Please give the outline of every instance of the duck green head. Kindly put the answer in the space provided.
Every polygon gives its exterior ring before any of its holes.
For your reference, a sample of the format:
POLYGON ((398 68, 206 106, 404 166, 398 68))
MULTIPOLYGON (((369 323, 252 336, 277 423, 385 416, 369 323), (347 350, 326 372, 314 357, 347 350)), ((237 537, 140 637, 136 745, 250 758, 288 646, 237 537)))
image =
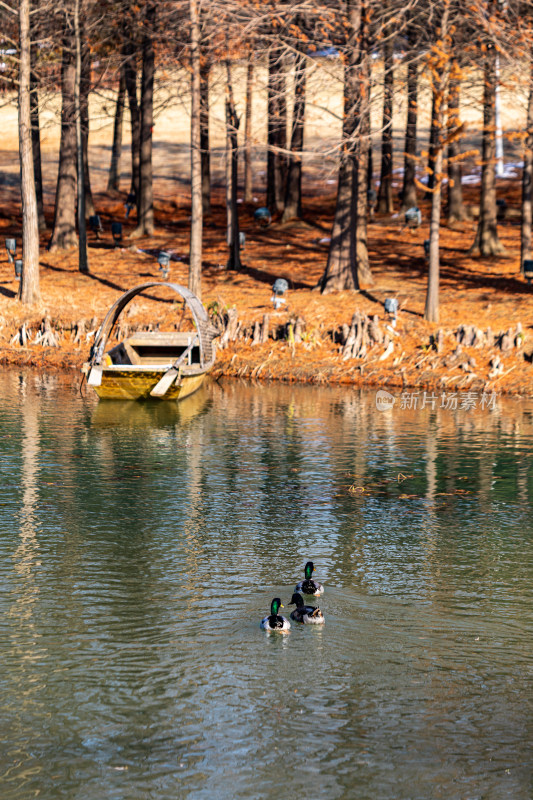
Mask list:
POLYGON ((293 605, 294 604, 298 608, 302 607, 304 605, 304 601, 302 596, 300 593, 294 592, 290 601, 289 605, 293 605))
POLYGON ((275 598, 272 600, 271 607, 271 614, 273 615, 277 615, 278 613, 279 608, 283 608, 283 604, 281 602, 280 598, 275 598))
POLYGON ((305 574, 305 579, 311 579, 312 575, 315 570, 314 565, 312 561, 308 561, 305 566, 304 572, 305 574))

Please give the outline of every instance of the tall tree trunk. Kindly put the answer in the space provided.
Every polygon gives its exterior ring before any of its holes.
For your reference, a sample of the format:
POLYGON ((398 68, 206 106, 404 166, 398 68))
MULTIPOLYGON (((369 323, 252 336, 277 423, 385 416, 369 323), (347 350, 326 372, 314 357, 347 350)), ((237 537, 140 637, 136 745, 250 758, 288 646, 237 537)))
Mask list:
POLYGON ((200 37, 200 31, 198 7, 198 0, 189 0, 189 8, 191 27, 191 38, 190 42, 192 71, 191 78, 191 227, 188 287, 194 294, 201 298, 202 244, 203 220, 202 186, 200 109, 201 105, 201 80, 200 49, 199 45, 200 37))
MULTIPOLYGON (((46 230, 46 222, 44 212, 42 166, 40 136, 40 126, 39 103, 38 83, 36 71, 35 46, 30 45, 31 49, 30 101, 31 131, 34 169, 34 177, 38 215, 38 227, 40 231, 46 230)), ((35 15, 30 15, 30 34, 31 40, 35 39, 35 15)))
POLYGON ((226 125, 225 150, 225 193, 226 215, 226 244, 231 247, 233 232, 233 217, 234 209, 232 201, 232 194, 233 186, 232 177, 233 161, 232 157, 233 141, 231 133, 231 114, 229 106, 229 92, 231 85, 231 69, 226 60, 227 79, 226 84, 225 121, 226 125))
POLYGON ((201 77, 200 81, 201 99, 200 111, 201 139, 202 173, 202 192, 203 212, 204 216, 211 214, 211 186, 210 163, 209 126, 209 78, 211 67, 211 61, 206 53, 201 52, 201 77))
POLYGON ((529 94, 527 116, 527 122, 526 137, 524 145, 524 162, 522 182, 522 209, 521 232, 521 263, 522 267, 525 260, 530 260, 532 257, 532 235, 533 213, 533 49, 531 55, 529 94))
POLYGON ((87 247, 86 220, 85 205, 86 201, 85 170, 85 156, 83 122, 83 60, 80 17, 80 0, 74 0, 74 20, 75 48, 75 88, 74 92, 76 123, 77 185, 77 203, 79 244, 79 271, 83 273, 89 273, 87 247))
POLYGON ((338 291, 359 289, 355 249, 356 215, 354 184, 357 178, 354 153, 347 148, 342 154, 339 170, 336 207, 326 268, 318 284, 323 294, 338 291))
POLYGON ((402 210, 417 206, 418 201, 415 181, 416 173, 417 129, 418 103, 418 66, 411 52, 407 76, 407 117, 405 139, 404 177, 401 200, 402 210))
POLYGON ((88 145, 89 141, 89 98, 91 79, 91 60, 89 48, 86 42, 86 37, 83 22, 80 22, 80 32, 82 43, 80 90, 80 104, 84 175, 83 179, 85 195, 85 219, 87 219, 95 214, 95 210, 91 187, 90 179, 88 145))
POLYGON ((435 154, 435 172, 436 176, 432 193, 430 224, 430 237, 428 283, 427 288, 424 318, 431 322, 439 322, 439 294, 440 272, 440 230, 442 170, 443 158, 442 146, 437 148, 435 154))
POLYGON ((56 191, 53 229, 49 246, 49 250, 74 248, 77 244, 76 225, 75 215, 76 203, 77 168, 76 161, 76 122, 74 96, 76 75, 75 58, 75 40, 69 28, 66 24, 63 36, 63 45, 61 79, 62 95, 61 130, 58 175, 56 191))
POLYGON ((253 90, 253 78, 254 66, 252 58, 252 53, 250 52, 247 65, 246 82, 245 130, 244 131, 244 201, 248 203, 253 202, 253 182, 252 159, 252 112, 253 90))
POLYGON ((141 92, 141 131, 139 184, 140 196, 137 203, 138 217, 138 225, 132 236, 137 237, 146 235, 151 236, 154 232, 152 153, 153 105, 155 62, 155 57, 153 41, 153 30, 156 8, 155 4, 151 3, 147 8, 143 38, 142 60, 143 66, 141 92))
POLYGON ((291 149, 289 168, 287 178, 285 205, 282 218, 283 222, 292 219, 302 217, 302 155, 304 140, 305 106, 306 96, 306 61, 304 55, 298 54, 295 63, 294 90, 294 100, 290 151, 291 149))
POLYGON ((19 297, 23 304, 31 305, 40 301, 39 275, 39 240, 37 203, 35 187, 32 145, 30 102, 31 58, 30 13, 30 0, 19 0, 19 88, 18 92, 19 106, 19 147, 21 180, 23 268, 20 283, 19 297))
POLYGON ((434 178, 431 199, 429 261, 427 290, 424 317, 427 321, 437 323, 439 319, 440 248, 440 223, 442 199, 442 194, 444 134, 444 110, 450 69, 449 57, 442 57, 450 50, 449 23, 449 3, 444 3, 438 36, 439 46, 434 47, 432 62, 430 60, 431 72, 433 79, 433 97, 432 124, 434 128, 434 178))
POLYGON ((282 54, 279 48, 272 48, 269 52, 267 141, 268 145, 267 160, 267 191, 266 204, 272 214, 283 212, 285 193, 286 159, 284 151, 287 147, 285 83, 285 77, 283 71, 282 54))
POLYGON ((369 83, 365 77, 364 60, 367 53, 367 24, 368 8, 365 0, 347 0, 346 32, 347 57, 344 70, 344 102, 343 143, 340 160, 336 208, 326 269, 320 280, 318 285, 323 293, 338 291, 359 289, 359 279, 357 266, 356 237, 359 187, 358 152, 356 140, 361 120, 361 102, 368 103, 369 83))
POLYGON ((288 133, 287 128, 288 124, 287 113, 287 92, 285 63, 282 59, 279 79, 280 91, 278 104, 279 112, 278 145, 280 149, 277 161, 277 169, 279 173, 279 178, 276 182, 276 205, 278 213, 282 214, 284 207, 286 188, 286 183, 289 163, 287 151, 288 149, 288 133))
POLYGON ((228 237, 229 255, 227 263, 227 269, 236 270, 241 270, 238 211, 237 196, 238 172, 238 143, 237 138, 239 122, 235 107, 230 64, 228 59, 226 65, 227 78, 226 97, 226 109, 227 143, 230 166, 229 172, 230 188, 228 199, 228 237))
POLYGON ((435 90, 432 93, 432 110, 430 128, 430 135, 428 151, 427 178, 427 190, 425 194, 425 200, 431 200, 432 196, 432 191, 435 181, 435 169, 437 128, 436 113, 436 105, 435 90))
POLYGON ((44 214, 43 189, 42 166, 40 139, 40 127, 39 106, 38 87, 35 73, 32 66, 30 85, 30 106, 32 146, 34 170, 34 177, 38 215, 38 227, 40 231, 46 230, 46 222, 44 214))
POLYGON ((497 229, 496 180, 495 171, 495 61, 496 55, 494 50, 488 50, 485 56, 484 75, 484 107, 482 145, 482 172, 479 222, 475 239, 470 251, 485 256, 499 255, 504 253, 505 249, 499 240, 497 229))
POLYGON ((369 121, 369 138, 367 152, 368 165, 367 166, 367 192, 373 190, 374 190, 373 169, 373 164, 374 160, 371 134, 370 125, 370 119, 369 121))
POLYGON ((135 44, 132 38, 132 33, 128 30, 124 31, 125 41, 123 51, 126 86, 129 104, 131 128, 131 183, 130 192, 135 195, 137 206, 139 202, 140 190, 139 185, 140 163, 140 144, 141 140, 140 119, 140 114, 137 93, 137 70, 136 51, 135 44))
MULTIPOLYGON (((369 211, 368 189, 369 185, 369 170, 371 166, 371 147, 370 130, 371 126, 369 101, 362 100, 360 131, 357 144, 358 152, 358 164, 357 173, 358 181, 356 207, 356 262, 358 281, 372 286, 374 281, 370 267, 367 239, 367 231, 369 211)), ((361 57, 361 86, 363 90, 363 97, 370 98, 370 58, 364 42, 361 57)))
POLYGON ((125 98, 126 85, 125 70, 123 65, 121 68, 115 111, 112 149, 107 188, 107 192, 118 192, 120 188, 122 141, 125 98))
POLYGON ((449 225, 464 220, 466 215, 463 203, 462 184, 462 171, 460 159, 460 148, 458 139, 460 126, 459 108, 460 104, 460 70, 456 60, 452 63, 448 96, 448 203, 447 216, 449 225))
POLYGON ((381 173, 378 197, 378 213, 389 214, 393 212, 392 170, 393 166, 393 131, 392 124, 394 84, 394 38, 390 33, 384 47, 384 88, 381 159, 381 173))

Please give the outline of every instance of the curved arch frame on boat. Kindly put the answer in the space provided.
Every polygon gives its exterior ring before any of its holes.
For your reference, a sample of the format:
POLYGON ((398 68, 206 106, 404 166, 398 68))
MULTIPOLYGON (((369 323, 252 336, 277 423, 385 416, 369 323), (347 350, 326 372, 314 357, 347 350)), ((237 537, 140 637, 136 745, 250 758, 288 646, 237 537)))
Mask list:
POLYGON ((220 333, 211 323, 204 307, 198 297, 184 286, 168 282, 146 282, 123 293, 109 310, 97 333, 88 362, 84 365, 83 370, 88 376, 88 384, 93 387, 101 399, 140 399, 149 397, 163 399, 182 399, 198 389, 215 360, 216 352, 214 340, 220 333), (191 312, 196 328, 195 334, 185 333, 140 332, 118 343, 105 354, 106 346, 120 316, 125 307, 137 296, 150 288, 170 288, 183 298, 191 312))

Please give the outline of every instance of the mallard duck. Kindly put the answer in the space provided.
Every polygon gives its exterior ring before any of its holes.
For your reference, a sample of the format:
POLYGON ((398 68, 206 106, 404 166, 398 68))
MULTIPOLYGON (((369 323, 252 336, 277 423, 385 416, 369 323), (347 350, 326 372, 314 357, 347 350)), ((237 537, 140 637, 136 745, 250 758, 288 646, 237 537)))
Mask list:
POLYGON ((271 605, 271 614, 263 618, 261 622, 261 627, 268 631, 285 632, 289 630, 290 626, 290 622, 284 617, 278 614, 279 607, 283 608, 280 598, 273 598, 271 605))
POLYGON ((325 620, 322 611, 317 607, 306 605, 301 594, 294 592, 289 605, 296 605, 296 608, 291 612, 290 616, 294 621, 306 624, 324 624, 325 620))
POLYGON ((315 569, 312 561, 308 561, 305 566, 304 572, 305 576, 304 580, 297 584, 294 591, 297 592, 308 595, 319 596, 323 594, 324 588, 322 584, 312 579, 312 574, 315 569))

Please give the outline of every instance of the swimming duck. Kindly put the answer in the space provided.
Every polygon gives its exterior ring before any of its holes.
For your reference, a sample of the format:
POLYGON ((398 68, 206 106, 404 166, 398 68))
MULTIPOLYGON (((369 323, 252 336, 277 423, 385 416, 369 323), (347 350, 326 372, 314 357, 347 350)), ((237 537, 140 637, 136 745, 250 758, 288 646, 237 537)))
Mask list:
POLYGON ((287 632, 290 628, 290 622, 284 617, 278 614, 279 607, 283 608, 280 598, 273 598, 271 605, 271 614, 263 618, 261 622, 261 627, 268 631, 287 632))
POLYGON ((294 591, 297 592, 308 595, 319 596, 323 594, 324 588, 322 584, 312 579, 312 574, 315 570, 313 563, 314 562, 308 561, 305 566, 304 575, 305 573, 305 579, 297 584, 294 591))
POLYGON ((296 605, 296 608, 291 612, 290 616, 294 621, 306 624, 324 624, 325 620, 322 611, 317 607, 304 604, 302 595, 298 593, 293 593, 291 600, 289 605, 296 605))

